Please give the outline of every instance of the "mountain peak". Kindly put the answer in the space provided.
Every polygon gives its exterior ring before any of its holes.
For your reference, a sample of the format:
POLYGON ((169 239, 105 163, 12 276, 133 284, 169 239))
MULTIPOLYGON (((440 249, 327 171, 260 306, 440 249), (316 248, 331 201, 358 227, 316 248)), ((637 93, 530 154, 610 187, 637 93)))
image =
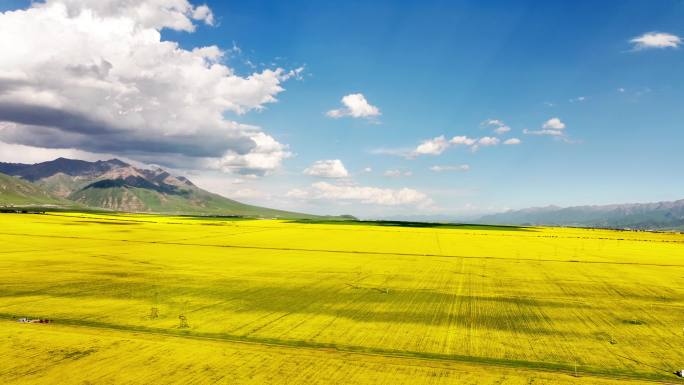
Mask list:
POLYGON ((120 160, 116 158, 113 158, 103 162, 119 166, 121 167, 130 166, 129 164, 120 160))

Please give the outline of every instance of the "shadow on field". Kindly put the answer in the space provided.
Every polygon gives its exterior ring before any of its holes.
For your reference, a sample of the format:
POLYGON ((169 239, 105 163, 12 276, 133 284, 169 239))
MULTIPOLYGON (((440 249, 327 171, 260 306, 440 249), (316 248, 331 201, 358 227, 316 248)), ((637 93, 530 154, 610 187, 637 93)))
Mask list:
POLYGON ((369 226, 392 227, 421 228, 455 229, 466 230, 510 231, 535 231, 534 229, 527 227, 503 225, 491 225, 469 224, 445 223, 415 222, 403 221, 374 221, 352 220, 317 220, 302 219, 298 220, 291 220, 287 223, 306 224, 346 225, 358 225, 369 226))
POLYGON ((80 298, 89 303, 93 299, 101 300, 107 298, 133 302, 143 316, 149 307, 139 305, 159 300, 160 307, 167 309, 161 316, 175 318, 183 304, 189 300, 189 305, 184 311, 190 320, 209 319, 213 322, 220 318, 227 329, 239 328, 246 319, 240 316, 240 326, 224 320, 231 320, 230 314, 253 313, 255 318, 246 322, 257 322, 265 314, 326 316, 334 318, 343 318, 358 322, 402 324, 417 324, 427 326, 457 325, 464 328, 483 328, 493 330, 512 330, 529 335, 562 333, 549 327, 543 309, 586 308, 584 304, 557 300, 510 296, 462 295, 439 290, 405 288, 377 290, 383 286, 351 287, 339 279, 339 284, 328 285, 324 280, 304 286, 271 286, 250 280, 224 279, 201 281, 176 276, 165 280, 165 285, 149 283, 149 276, 143 273, 107 271, 98 273, 90 278, 61 283, 41 284, 1 292, 0 297, 16 299, 38 295, 76 300, 80 298))

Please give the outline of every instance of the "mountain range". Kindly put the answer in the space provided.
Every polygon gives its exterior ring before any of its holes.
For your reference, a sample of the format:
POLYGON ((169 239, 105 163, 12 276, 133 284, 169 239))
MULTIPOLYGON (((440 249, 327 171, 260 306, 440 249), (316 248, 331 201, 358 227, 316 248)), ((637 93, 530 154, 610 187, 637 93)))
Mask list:
POLYGON ((684 199, 680 200, 649 203, 638 203, 584 206, 564 207, 553 206, 530 208, 483 216, 474 222, 485 224, 536 225, 589 227, 656 230, 657 229, 684 230, 684 199))
POLYGON ((117 159, 92 162, 62 158, 35 164, 7 163, 0 163, 0 206, 43 205, 86 207, 128 212, 140 212, 176 214, 228 215, 287 218, 316 218, 314 216, 244 204, 204 190, 196 186, 188 179, 182 176, 174 176, 161 168, 153 169, 138 168, 117 159))
MULTIPOLYGON (((36 164, 0 163, 0 206, 33 206, 78 209, 95 208, 115 211, 199 215, 231 215, 253 217, 315 219, 322 217, 244 204, 201 189, 184 176, 175 176, 160 168, 150 169, 136 167, 117 159, 93 162, 71 159, 60 158, 36 164)), ((684 199, 676 201, 663 202, 564 207, 552 206, 522 209, 487 215, 467 221, 472 223, 487 224, 566 226, 611 228, 684 230, 684 199)), ((441 216, 439 222, 454 222, 441 216)), ((431 221, 429 217, 420 218, 424 221, 431 221)))

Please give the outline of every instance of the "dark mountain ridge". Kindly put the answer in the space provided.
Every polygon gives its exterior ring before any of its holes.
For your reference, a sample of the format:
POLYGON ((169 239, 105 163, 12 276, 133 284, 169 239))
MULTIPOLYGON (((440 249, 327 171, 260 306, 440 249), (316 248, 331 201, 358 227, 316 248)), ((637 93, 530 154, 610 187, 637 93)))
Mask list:
POLYGON ((128 164, 117 159, 113 159, 105 161, 99 161, 91 162, 60 157, 52 161, 43 162, 35 164, 7 163, 0 162, 0 173, 19 177, 32 182, 60 173, 72 176, 79 176, 98 175, 118 167, 130 166, 128 164))

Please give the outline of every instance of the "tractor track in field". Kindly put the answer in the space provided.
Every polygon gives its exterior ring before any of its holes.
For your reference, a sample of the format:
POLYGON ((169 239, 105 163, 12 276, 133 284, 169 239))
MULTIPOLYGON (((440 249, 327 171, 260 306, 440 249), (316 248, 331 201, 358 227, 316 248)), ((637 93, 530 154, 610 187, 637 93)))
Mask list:
POLYGON ((239 245, 229 244, 209 244, 168 241, 141 240, 131 239, 112 239, 92 237, 22 233, 0 232, 0 235, 22 237, 31 237, 61 239, 87 240, 94 241, 132 243, 162 245, 182 246, 235 249, 258 250, 293 251, 344 254, 358 254, 392 256, 423 257, 450 258, 478 259, 517 261, 525 261, 559 263, 591 264, 610 265, 626 265, 660 267, 673 267, 684 268, 684 264, 671 264, 649 263, 634 262, 600 261, 548 259, 517 257, 473 256, 426 253, 387 252, 354 250, 340 250, 301 248, 283 247, 239 245))
MULTIPOLYGON (((165 329, 128 325, 110 324, 105 322, 69 319, 52 319, 52 323, 78 330, 80 328, 132 333, 175 338, 246 344, 253 346, 262 346, 295 349, 300 352, 305 351, 312 354, 318 354, 322 352, 336 352, 342 354, 341 360, 354 360, 349 355, 381 357, 418 361, 422 363, 397 363, 393 365, 402 366, 425 367, 444 369, 450 369, 447 364, 466 364, 496 368, 505 368, 533 372, 540 372, 560 374, 568 376, 601 378, 611 380, 635 380, 644 382, 664 384, 679 384, 678 379, 670 376, 622 371, 618 369, 608 370, 601 370, 597 368, 577 367, 572 364, 555 363, 505 359, 437 353, 393 350, 350 345, 343 345, 294 340, 281 340, 272 338, 232 335, 217 333, 201 333, 184 330, 165 329)), ((0 313, 0 321, 13 322, 17 319, 17 315, 5 313, 0 313)), ((42 325, 38 327, 50 328, 50 325, 42 325)))

